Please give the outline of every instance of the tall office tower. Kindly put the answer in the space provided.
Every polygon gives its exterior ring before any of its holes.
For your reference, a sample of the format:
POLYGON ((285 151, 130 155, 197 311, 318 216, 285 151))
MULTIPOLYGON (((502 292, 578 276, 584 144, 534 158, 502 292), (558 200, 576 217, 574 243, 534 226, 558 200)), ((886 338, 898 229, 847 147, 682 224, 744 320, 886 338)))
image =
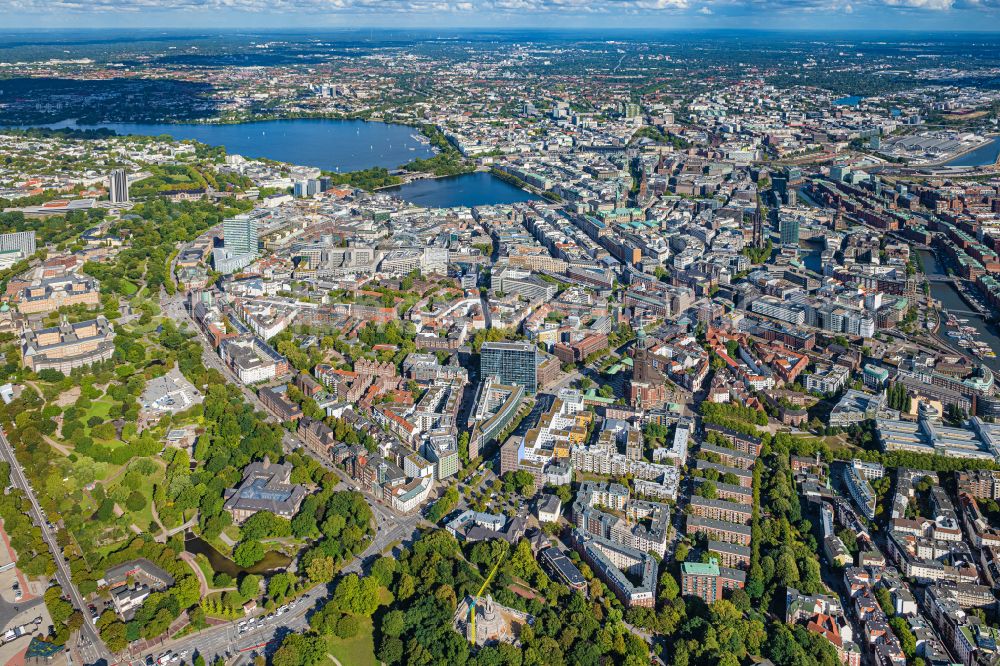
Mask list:
POLYGON ((4 253, 16 251, 21 253, 22 258, 27 258, 34 254, 36 250, 36 243, 35 230, 28 231, 0 234, 0 253, 4 253))
POLYGON ((783 215, 779 220, 779 231, 781 243, 783 245, 797 246, 799 242, 799 221, 797 217, 783 215))
POLYGON ((109 196, 111 203, 117 204, 129 202, 129 190, 128 175, 126 169, 115 169, 109 175, 109 196))
POLYGON ((518 385, 524 387, 526 393, 533 394, 537 391, 537 349, 533 344, 526 342, 488 342, 482 346, 480 354, 480 378, 484 380, 487 376, 495 375, 499 377, 502 384, 509 385, 518 385))
POLYGON ((248 215, 239 215, 232 218, 225 219, 223 223, 224 238, 224 247, 233 256, 248 254, 256 254, 258 250, 258 223, 256 219, 248 215))

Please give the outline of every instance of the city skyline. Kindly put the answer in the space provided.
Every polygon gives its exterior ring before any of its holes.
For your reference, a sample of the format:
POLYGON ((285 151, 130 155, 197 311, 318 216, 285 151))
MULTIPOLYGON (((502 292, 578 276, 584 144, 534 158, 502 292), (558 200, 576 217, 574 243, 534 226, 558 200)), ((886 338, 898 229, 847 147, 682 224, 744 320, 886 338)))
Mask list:
POLYGON ((412 28, 457 29, 550 28, 552 19, 558 19, 559 29, 618 29, 627 28, 665 30, 709 29, 868 30, 891 32, 907 30, 997 32, 1000 25, 1000 3, 996 0, 783 0, 764 4, 751 0, 474 0, 446 3, 429 0, 306 0, 302 2, 247 0, 213 0, 208 2, 139 0, 80 2, 69 0, 14 0, 0 5, 0 19, 10 29, 147 28, 151 29, 202 28, 207 15, 224 18, 224 27, 233 29, 412 28))
POLYGON ((271 0, 0 0, 0 482, 0 636, 11 662, 76 665, 457 666, 733 666, 997 664, 1000 656, 1000 30, 1000 0, 271 0))

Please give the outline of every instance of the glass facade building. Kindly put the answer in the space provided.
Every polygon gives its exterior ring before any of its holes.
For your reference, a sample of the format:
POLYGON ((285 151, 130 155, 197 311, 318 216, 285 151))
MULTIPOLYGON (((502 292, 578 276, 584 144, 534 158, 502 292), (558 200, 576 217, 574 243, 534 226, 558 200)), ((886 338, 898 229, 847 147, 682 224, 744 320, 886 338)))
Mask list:
POLYGON ((498 376, 502 384, 523 386, 526 394, 534 394, 537 389, 537 349, 533 344, 526 342, 488 342, 482 346, 480 356, 480 377, 485 378, 492 375, 498 376))
POLYGON ((234 256, 249 254, 256 254, 258 250, 258 221, 250 216, 242 215, 236 217, 225 219, 223 225, 225 249, 234 256))

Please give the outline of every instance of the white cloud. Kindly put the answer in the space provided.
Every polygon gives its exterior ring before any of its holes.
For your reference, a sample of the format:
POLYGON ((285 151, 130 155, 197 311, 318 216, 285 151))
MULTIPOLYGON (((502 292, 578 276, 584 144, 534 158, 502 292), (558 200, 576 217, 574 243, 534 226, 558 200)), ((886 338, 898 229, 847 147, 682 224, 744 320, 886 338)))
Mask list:
POLYGON ((846 13, 881 8, 933 12, 964 10, 972 12, 991 12, 1000 6, 1000 0, 811 0, 99 0, 98 0, 0 0, 0 18, 7 12, 32 13, 172 12, 203 13, 230 11, 253 13, 346 14, 443 14, 476 12, 516 16, 520 14, 554 14, 558 15, 670 13, 689 12, 705 15, 760 12, 766 10, 781 12, 801 12, 842 11, 846 13))
POLYGON ((936 11, 949 10, 955 5, 955 0, 885 0, 885 4, 891 7, 897 7, 921 9, 935 10, 936 11))

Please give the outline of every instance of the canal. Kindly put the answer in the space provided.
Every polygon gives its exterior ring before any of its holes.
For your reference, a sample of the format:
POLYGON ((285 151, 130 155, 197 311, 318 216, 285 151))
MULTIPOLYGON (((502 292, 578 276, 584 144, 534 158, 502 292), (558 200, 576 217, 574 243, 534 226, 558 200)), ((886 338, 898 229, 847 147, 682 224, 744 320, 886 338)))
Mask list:
MULTIPOLYGON (((962 298, 955 286, 949 282, 931 282, 931 294, 941 305, 945 312, 952 311, 956 318, 967 320, 960 325, 974 327, 979 335, 975 338, 988 344, 992 350, 1000 354, 1000 332, 995 325, 990 324, 980 315, 973 313, 971 308, 962 298)), ((920 255, 926 276, 947 275, 946 271, 937 259, 935 254, 927 250, 919 250, 920 255)), ((983 360, 985 365, 995 372, 1000 372, 1000 358, 987 358, 983 360)), ((956 329, 947 326, 942 317, 941 337, 949 342, 953 346, 958 346, 955 340, 947 337, 943 332, 956 329)))
POLYGON ((185 536, 184 546, 186 551, 194 555, 204 555, 208 560, 213 570, 218 573, 226 573, 234 579, 245 573, 254 574, 268 574, 286 569, 290 563, 292 558, 282 553, 275 551, 268 551, 262 560, 251 567, 241 567, 218 551, 215 547, 200 537, 188 532, 185 536))

